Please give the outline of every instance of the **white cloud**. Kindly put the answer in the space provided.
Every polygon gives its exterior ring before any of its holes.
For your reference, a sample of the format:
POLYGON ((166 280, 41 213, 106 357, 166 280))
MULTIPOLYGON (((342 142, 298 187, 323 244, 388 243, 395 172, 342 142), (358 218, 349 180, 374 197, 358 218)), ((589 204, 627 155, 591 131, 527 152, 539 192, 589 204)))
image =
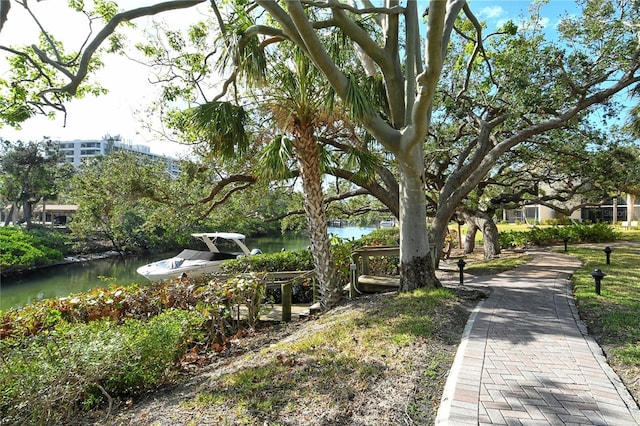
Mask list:
POLYGON ((538 23, 541 28, 548 28, 550 24, 551 20, 549 17, 543 16, 539 19, 538 23))
POLYGON ((478 16, 483 19, 496 19, 502 17, 506 13, 504 9, 500 6, 491 6, 482 8, 478 13, 478 16))

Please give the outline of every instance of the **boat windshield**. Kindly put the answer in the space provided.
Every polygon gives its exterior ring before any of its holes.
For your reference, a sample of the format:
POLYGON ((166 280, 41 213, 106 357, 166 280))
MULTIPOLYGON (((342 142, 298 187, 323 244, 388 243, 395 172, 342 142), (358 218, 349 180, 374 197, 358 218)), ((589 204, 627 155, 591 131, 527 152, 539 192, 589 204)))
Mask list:
POLYGON ((214 243, 220 252, 227 253, 238 253, 242 252, 241 248, 233 241, 222 238, 217 238, 214 243))

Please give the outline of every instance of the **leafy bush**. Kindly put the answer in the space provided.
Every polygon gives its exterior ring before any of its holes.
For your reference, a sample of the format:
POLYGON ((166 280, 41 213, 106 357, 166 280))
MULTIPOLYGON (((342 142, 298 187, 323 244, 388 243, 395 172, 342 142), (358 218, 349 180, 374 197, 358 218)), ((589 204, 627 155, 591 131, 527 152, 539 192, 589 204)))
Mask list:
POLYGON ((507 232, 500 232, 499 237, 500 247, 505 248, 522 247, 528 244, 529 239, 528 232, 524 231, 511 231, 507 232))
POLYGON ((274 253, 262 254, 258 256, 250 256, 232 260, 225 262, 221 265, 221 272, 226 273, 263 272, 280 272, 285 271, 308 270, 314 269, 314 263, 312 254, 310 250, 297 250, 295 251, 286 251, 274 253))
POLYGON ((534 227, 527 231, 513 231, 500 233, 500 243, 503 248, 516 247, 521 247, 530 244, 539 246, 558 245, 564 242, 565 237, 569 243, 588 243, 614 241, 618 235, 615 228, 604 222, 597 222, 599 223, 589 224, 578 223, 568 226, 555 226, 544 228, 534 227))
POLYGON ((86 323, 106 318, 119 322, 129 319, 146 319, 158 315, 168 309, 192 310, 206 307, 208 318, 214 326, 208 327, 212 339, 235 333, 241 325, 232 319, 231 306, 245 305, 253 317, 248 318, 250 325, 254 323, 262 307, 263 297, 259 297, 264 288, 258 278, 239 280, 235 279, 219 281, 215 279, 209 280, 204 277, 200 279, 192 279, 187 282, 155 283, 143 286, 113 286, 109 288, 97 288, 88 292, 55 299, 49 299, 27 305, 23 307, 10 309, 5 312, 0 311, 0 341, 20 343, 25 337, 37 335, 51 331, 61 323, 86 323))
POLYGON ((247 327, 253 327, 262 311, 264 300, 264 287, 258 276, 219 281, 204 279, 181 282, 101 289, 60 299, 48 300, 0 313, 0 417, 12 424, 60 424, 75 416, 79 410, 89 408, 117 396, 126 396, 157 385, 172 377, 175 372, 174 364, 191 346, 212 347, 218 351, 225 347, 228 337, 247 327), (247 313, 242 320, 236 316, 241 304, 247 313))
POLYGON ((62 424, 76 416, 79 410, 90 408, 105 398, 128 395, 140 390, 154 387, 171 376, 171 367, 187 349, 204 319, 198 311, 168 310, 147 321, 128 319, 121 325, 107 319, 81 324, 60 323, 49 333, 43 333, 25 340, 21 346, 11 347, 0 347, 3 361, 0 365, 0 415, 7 424, 62 424))
POLYGON ((63 259, 64 246, 65 246, 64 238, 61 234, 42 229, 28 230, 17 227, 0 227, 0 266, 5 272, 12 269, 51 264, 63 259))
POLYGON ((387 229, 383 229, 375 230, 368 234, 363 236, 358 240, 356 242, 358 246, 399 246, 399 228, 389 228, 387 229))

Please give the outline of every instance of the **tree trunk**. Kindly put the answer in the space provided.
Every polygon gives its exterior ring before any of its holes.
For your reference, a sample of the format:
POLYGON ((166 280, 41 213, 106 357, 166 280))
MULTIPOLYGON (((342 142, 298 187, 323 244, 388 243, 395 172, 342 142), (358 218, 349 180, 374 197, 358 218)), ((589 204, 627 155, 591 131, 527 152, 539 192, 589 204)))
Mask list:
POLYGON ((434 265, 430 252, 429 239, 426 220, 426 207, 424 190, 420 172, 421 168, 416 164, 407 164, 400 161, 400 264, 400 292, 409 292, 421 287, 438 288, 442 285, 435 275, 434 265))
POLYGON ((8 214, 5 219, 4 225, 5 227, 9 226, 10 222, 16 223, 15 222, 13 219, 14 214, 15 210, 15 203, 12 203, 8 214))
MULTIPOLYGON (((478 211, 473 213, 467 212, 463 213, 470 230, 473 227, 480 230, 483 236, 484 259, 490 259, 500 255, 499 233, 496 225, 489 215, 486 212, 478 211)), ((467 252, 466 247, 469 237, 469 232, 465 244, 465 252, 467 252)))
POLYGON ((28 201, 23 201, 23 221, 26 222, 26 225, 29 230, 32 226, 32 206, 30 202, 28 201))
POLYGON ((475 224, 470 221, 467 221, 468 230, 465 236, 464 247, 464 254, 468 254, 472 253, 475 249, 475 240, 478 228, 475 224))
POLYGON ((483 234, 484 258, 489 259, 499 256, 501 252, 500 244, 499 239, 499 232, 496 225, 492 219, 488 218, 483 224, 482 230, 483 234))
POLYGON ((330 242, 328 237, 327 222, 323 202, 322 177, 320 169, 320 154, 312 133, 309 129, 294 140, 295 154, 299 163, 303 190, 304 208, 307 216, 310 240, 319 286, 319 290, 321 298, 320 302, 323 309, 329 309, 336 305, 341 297, 341 289, 337 277, 335 265, 332 258, 330 242))

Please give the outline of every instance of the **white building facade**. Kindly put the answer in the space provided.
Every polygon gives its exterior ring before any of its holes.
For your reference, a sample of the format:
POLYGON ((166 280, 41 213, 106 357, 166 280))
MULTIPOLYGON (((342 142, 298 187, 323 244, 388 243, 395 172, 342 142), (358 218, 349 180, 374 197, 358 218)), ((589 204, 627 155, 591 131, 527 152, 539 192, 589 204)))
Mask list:
POLYGON ((62 141, 52 141, 53 144, 57 146, 58 150, 64 157, 66 162, 73 164, 75 167, 79 167, 85 160, 101 155, 105 155, 117 151, 126 151, 145 158, 156 161, 162 161, 166 163, 167 171, 172 177, 176 177, 180 173, 180 169, 178 161, 172 158, 151 153, 149 146, 124 142, 119 138, 106 138, 101 140, 84 140, 62 141))

